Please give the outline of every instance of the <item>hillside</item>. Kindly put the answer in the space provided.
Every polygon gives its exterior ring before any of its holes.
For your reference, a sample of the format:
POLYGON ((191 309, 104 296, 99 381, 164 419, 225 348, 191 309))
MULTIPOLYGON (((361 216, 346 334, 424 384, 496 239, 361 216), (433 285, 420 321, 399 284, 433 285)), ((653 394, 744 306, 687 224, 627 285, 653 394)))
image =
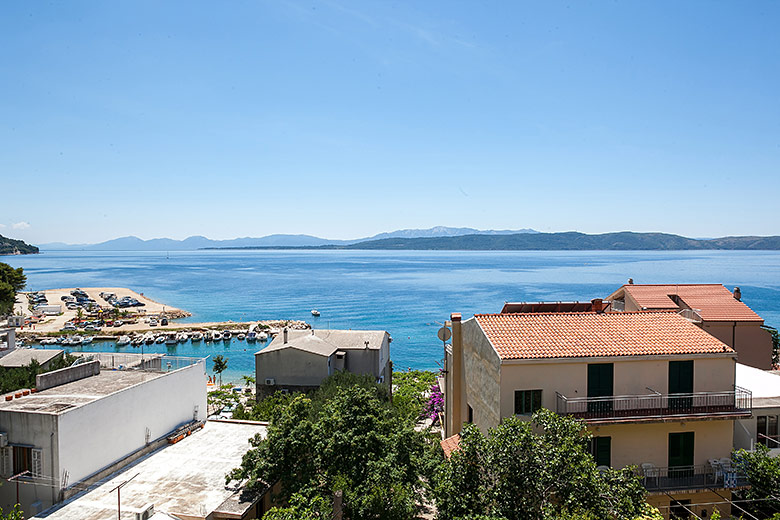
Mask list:
POLYGON ((780 250, 780 237, 728 237, 705 240, 698 240, 670 234, 622 232, 593 235, 574 232, 544 233, 501 235, 471 235, 451 237, 421 238, 408 239, 396 238, 363 242, 344 247, 348 249, 404 250, 711 250, 715 249, 734 250, 780 250))
POLYGON ((9 238, 0 235, 0 255, 32 254, 36 254, 39 253, 39 248, 28 244, 22 241, 9 238))

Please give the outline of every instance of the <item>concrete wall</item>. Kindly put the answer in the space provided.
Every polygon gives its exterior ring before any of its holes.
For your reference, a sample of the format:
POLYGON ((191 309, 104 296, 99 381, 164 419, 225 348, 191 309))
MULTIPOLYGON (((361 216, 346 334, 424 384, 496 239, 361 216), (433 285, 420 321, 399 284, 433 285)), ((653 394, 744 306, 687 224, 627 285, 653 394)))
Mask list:
POLYGON ((694 465, 706 465, 709 459, 717 459, 730 456, 733 444, 733 420, 704 420, 683 422, 628 424, 607 425, 589 428, 594 436, 611 436, 611 457, 612 467, 621 468, 630 465, 639 465, 643 463, 651 463, 659 467, 668 467, 668 434, 674 432, 694 432, 694 465))
POLYGON ((772 338, 769 332, 761 328, 761 324, 757 322, 703 322, 701 325, 702 329, 737 351, 739 362, 757 368, 766 370, 771 369, 772 347, 772 338))
POLYGON ((205 420, 207 412, 205 364, 201 361, 197 364, 169 373, 110 395, 87 405, 69 410, 60 416, 59 431, 60 469, 69 473, 69 483, 75 482, 126 456, 145 445, 147 427, 150 431, 150 441, 168 434, 177 427, 194 419, 205 420))
POLYGON ((318 386, 329 374, 328 357, 292 348, 286 348, 267 352, 258 352, 255 357, 256 369, 256 381, 258 385, 263 384, 267 378, 274 378, 277 385, 306 386, 318 386))
MULTIPOLYGON (((465 377, 461 416, 464 422, 468 419, 468 406, 473 409, 473 422, 484 431, 499 424, 501 416, 502 380, 499 357, 475 320, 471 319, 462 323, 463 347, 463 362, 465 377)), ((457 433, 462 425, 453 425, 456 430, 452 433, 457 433)))
MULTIPOLYGON (((0 411, 0 431, 8 434, 8 444, 26 445, 42 450, 42 476, 57 479, 60 473, 58 462, 58 448, 56 440, 57 430, 57 415, 45 413, 26 413, 10 411, 0 411)), ((32 516, 33 511, 32 504, 40 501, 40 507, 36 508, 38 512, 56 503, 57 495, 57 489, 53 488, 48 480, 37 485, 34 481, 27 480, 19 484, 20 501, 24 509, 26 517, 32 516)), ((16 484, 3 481, 0 487, 0 506, 5 511, 11 509, 16 502, 16 484)))
MULTIPOLYGON (((739 449, 752 450, 758 442, 757 431, 757 416, 780 416, 780 407, 771 406, 757 407, 754 399, 753 417, 738 420, 734 422, 734 448, 739 449)), ((780 453, 780 444, 775 443, 768 441, 768 447, 775 453, 780 453)))
POLYGON ((89 362, 83 363, 73 366, 64 368, 36 376, 36 387, 39 391, 89 377, 100 373, 100 362, 96 360, 89 362))

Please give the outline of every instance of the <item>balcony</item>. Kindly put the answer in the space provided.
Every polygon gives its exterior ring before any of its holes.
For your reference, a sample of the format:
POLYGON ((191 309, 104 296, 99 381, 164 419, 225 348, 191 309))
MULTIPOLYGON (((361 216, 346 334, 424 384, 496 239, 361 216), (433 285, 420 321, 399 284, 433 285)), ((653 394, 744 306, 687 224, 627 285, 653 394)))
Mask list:
POLYGON ((657 467, 638 469, 637 474, 642 477, 644 487, 651 493, 662 493, 676 491, 703 489, 732 489, 747 486, 748 482, 746 475, 740 470, 732 468, 725 469, 702 465, 695 466, 657 467))
POLYGON ((556 392, 557 398, 556 412, 560 415, 566 415, 585 420, 588 424, 598 424, 665 421, 685 419, 743 418, 752 416, 752 395, 750 391, 736 386, 734 391, 703 392, 684 394, 659 394, 610 396, 606 397, 582 397, 570 398, 556 392))

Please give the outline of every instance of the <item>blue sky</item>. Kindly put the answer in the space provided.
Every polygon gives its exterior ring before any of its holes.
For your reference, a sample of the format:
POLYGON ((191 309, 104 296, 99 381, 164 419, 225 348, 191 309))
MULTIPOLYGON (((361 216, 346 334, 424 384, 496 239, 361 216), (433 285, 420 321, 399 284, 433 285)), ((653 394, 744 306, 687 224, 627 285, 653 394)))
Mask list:
POLYGON ((661 231, 693 236, 779 234, 780 152, 780 2, 393 2, 197 1, 27 2, 0 2, 0 234, 37 242, 94 242, 125 235, 180 238, 195 234, 216 238, 302 232, 330 238, 352 238, 395 229, 442 225, 500 229, 529 227, 544 231, 661 231))

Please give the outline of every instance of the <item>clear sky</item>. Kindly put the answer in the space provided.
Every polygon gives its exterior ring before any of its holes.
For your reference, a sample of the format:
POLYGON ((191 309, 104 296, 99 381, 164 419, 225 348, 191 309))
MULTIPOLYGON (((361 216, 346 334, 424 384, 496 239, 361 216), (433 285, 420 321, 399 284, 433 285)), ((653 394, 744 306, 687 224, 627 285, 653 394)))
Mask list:
POLYGON ((0 234, 34 242, 95 242, 126 235, 181 238, 198 233, 214 239, 301 232, 329 238, 353 238, 396 229, 441 225, 499 229, 531 227, 543 231, 662 231, 697 237, 737 234, 780 234, 780 2, 696 1, 552 2, 360 1, 100 1, 36 2, 8 0, 0 8, 0 234))

